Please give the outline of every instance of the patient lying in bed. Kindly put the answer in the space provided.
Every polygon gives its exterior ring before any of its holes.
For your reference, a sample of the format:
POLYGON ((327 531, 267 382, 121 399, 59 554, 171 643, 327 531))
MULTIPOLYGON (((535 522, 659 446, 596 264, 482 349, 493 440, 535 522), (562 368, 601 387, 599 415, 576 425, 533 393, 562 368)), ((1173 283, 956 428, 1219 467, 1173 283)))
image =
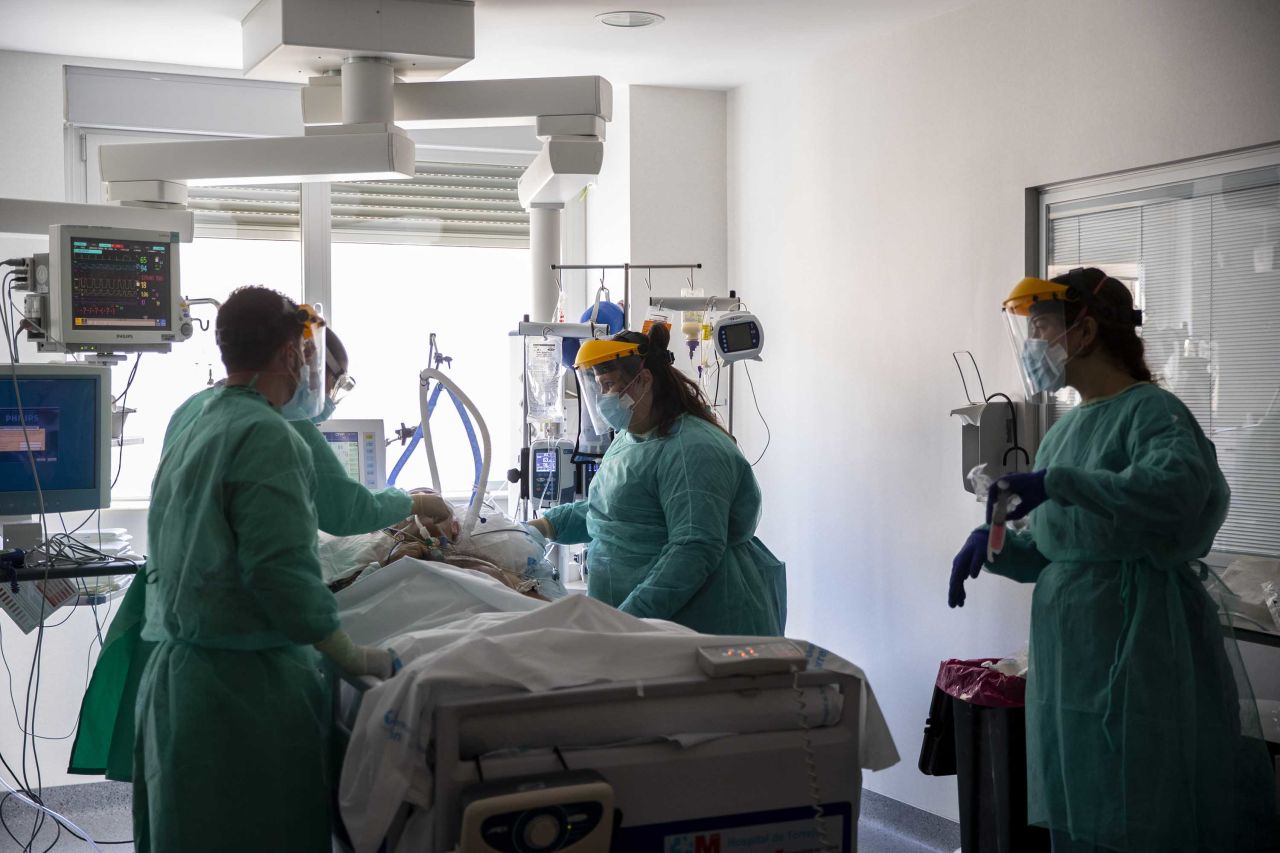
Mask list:
POLYGON ((495 507, 486 507, 482 512, 474 534, 461 535, 456 516, 433 519, 410 518, 384 530, 348 537, 335 537, 320 533, 319 555, 325 581, 334 592, 344 589, 357 579, 405 557, 444 564, 480 573, 494 579, 510 589, 537 600, 548 601, 564 596, 565 591, 558 574, 541 549, 524 530, 495 507))

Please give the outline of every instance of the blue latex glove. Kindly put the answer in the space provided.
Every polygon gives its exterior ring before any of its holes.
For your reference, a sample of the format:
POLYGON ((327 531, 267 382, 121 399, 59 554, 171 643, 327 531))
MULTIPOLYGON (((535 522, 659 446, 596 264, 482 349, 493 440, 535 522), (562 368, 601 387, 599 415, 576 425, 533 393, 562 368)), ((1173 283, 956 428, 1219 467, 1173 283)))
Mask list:
POLYGON ((948 603, 951 608, 963 607, 966 597, 964 582, 966 577, 977 578, 984 564, 986 554, 988 534, 986 530, 979 529, 972 532, 959 552, 954 559, 950 579, 948 603))
POLYGON ((1000 494, 1010 492, 1017 495, 1020 499, 1018 506, 1008 512, 1006 520, 1016 520, 1022 518, 1048 500, 1045 485, 1046 470, 1029 473, 1007 473, 990 486, 986 510, 986 521, 990 525, 994 506, 1000 494))

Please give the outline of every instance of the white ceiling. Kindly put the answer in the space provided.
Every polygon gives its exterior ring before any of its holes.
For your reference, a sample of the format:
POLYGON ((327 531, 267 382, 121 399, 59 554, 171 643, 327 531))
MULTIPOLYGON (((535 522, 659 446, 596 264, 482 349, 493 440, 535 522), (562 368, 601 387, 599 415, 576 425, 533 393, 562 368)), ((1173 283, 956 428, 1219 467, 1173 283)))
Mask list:
MULTIPOLYGON (((617 0, 476 0, 476 60, 450 75, 453 79, 595 73, 615 82, 729 88, 829 49, 838 44, 949 11, 973 0, 617 0), (621 8, 642 9, 666 15, 667 21, 653 28, 630 30, 607 27, 594 21, 595 14, 621 8)), ((241 64, 240 21, 257 0, 0 0, 0 49, 234 69, 241 64)))

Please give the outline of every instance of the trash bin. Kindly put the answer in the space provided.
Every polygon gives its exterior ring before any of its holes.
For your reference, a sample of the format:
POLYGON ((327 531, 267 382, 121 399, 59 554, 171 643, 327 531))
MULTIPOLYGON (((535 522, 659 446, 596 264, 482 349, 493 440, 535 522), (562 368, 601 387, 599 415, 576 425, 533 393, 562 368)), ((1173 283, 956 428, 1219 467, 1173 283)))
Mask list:
POLYGON ((1026 741, 1025 732, 1025 679, 982 666, 996 659, 966 661, 948 660, 941 664, 928 717, 919 765, 922 772, 931 775, 957 775, 958 781, 962 850, 966 853, 1037 853, 1050 850, 1050 834, 1046 829, 1027 825, 1026 741))

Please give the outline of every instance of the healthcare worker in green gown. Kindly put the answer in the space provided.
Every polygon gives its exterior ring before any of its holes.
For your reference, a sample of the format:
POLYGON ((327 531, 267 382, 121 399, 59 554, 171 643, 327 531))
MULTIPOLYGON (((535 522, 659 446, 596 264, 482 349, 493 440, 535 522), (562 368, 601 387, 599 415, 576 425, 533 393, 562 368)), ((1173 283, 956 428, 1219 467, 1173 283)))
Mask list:
MULTIPOLYGON (((139 680, 153 644, 141 640, 146 584, 142 577, 127 590, 104 638, 103 647, 84 698, 68 770, 73 774, 102 775, 116 781, 133 781, 134 708, 139 680)), ((412 514, 436 524, 452 515, 451 507, 437 495, 409 494, 397 489, 370 490, 350 477, 315 424, 329 419, 343 396, 354 387, 347 351, 336 334, 326 326, 324 338, 326 354, 326 397, 323 410, 315 418, 290 421, 290 425, 309 444, 316 477, 315 504, 320 530, 338 537, 370 532, 398 523, 412 514)), ((167 449, 171 435, 184 433, 223 386, 221 382, 195 394, 181 405, 169 422, 163 447, 167 449)))
POLYGON ((1247 679, 1238 686, 1215 604, 1202 584, 1202 563, 1227 513, 1230 495, 1212 445, 1182 401, 1152 382, 1137 329, 1142 320, 1125 285, 1090 267, 1051 280, 1023 279, 1004 304, 1029 395, 1073 386, 1083 401, 1053 424, 1037 451, 1033 472, 1007 474, 993 485, 987 503, 1018 501, 1008 518, 1030 517, 1030 530, 1011 534, 993 562, 987 562, 987 529, 975 530, 953 564, 949 604, 964 604, 964 580, 986 571, 1034 585, 1026 708, 1029 821, 1050 828, 1055 851, 1245 851, 1278 845, 1273 779, 1247 679))
POLYGON ((704 633, 776 636, 784 632, 786 612, 785 568, 754 535, 761 510, 761 493, 750 466, 730 436, 719 425, 697 386, 674 367, 667 326, 655 324, 648 336, 626 331, 607 341, 588 341, 581 346, 576 361, 583 404, 602 435, 611 428, 617 432, 591 485, 587 500, 553 508, 531 524, 546 538, 565 544, 589 543, 587 593, 632 615, 670 620, 704 633))
POLYGON ((316 474, 309 447, 287 421, 319 415, 324 399, 323 321, 312 311, 267 288, 251 287, 237 289, 218 311, 217 337, 228 376, 225 386, 213 391, 198 417, 183 420, 170 430, 153 486, 149 520, 149 576, 142 639, 156 644, 143 671, 137 699, 133 792, 135 842, 139 851, 272 850, 331 850, 331 801, 325 691, 314 646, 347 674, 390 677, 396 660, 392 650, 356 647, 339 627, 335 600, 321 580, 317 554, 316 474))

